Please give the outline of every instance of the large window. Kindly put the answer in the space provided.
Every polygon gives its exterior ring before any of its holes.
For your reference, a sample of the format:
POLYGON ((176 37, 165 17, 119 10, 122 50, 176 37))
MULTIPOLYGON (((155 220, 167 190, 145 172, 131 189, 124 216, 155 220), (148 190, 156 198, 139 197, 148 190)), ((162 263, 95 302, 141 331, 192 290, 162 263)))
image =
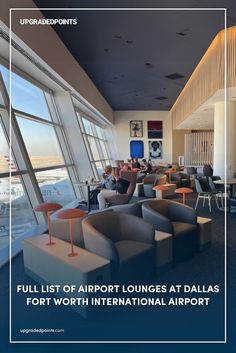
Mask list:
POLYGON ((6 140, 1 124, 0 126, 0 174, 2 173, 6 173, 9 171, 11 160, 10 162, 9 153, 9 147, 6 140))
POLYGON ((9 202, 11 199, 11 221, 12 241, 16 240, 24 233, 32 227, 32 225, 36 224, 36 220, 33 213, 32 208, 30 205, 20 176, 18 175, 11 178, 11 185, 9 178, 1 178, 0 181, 0 246, 2 247, 8 244, 9 241, 8 237, 10 232, 9 223, 9 214, 10 216, 9 202))
MULTIPOLYGON (((38 116, 39 117, 47 120, 51 120, 51 118, 45 98, 43 90, 40 89, 36 86, 21 77, 13 72, 12 71, 11 77, 11 81, 12 85, 11 90, 11 96, 13 108, 17 110, 25 112, 34 116, 38 116)), ((5 66, 0 65, 1 71, 8 93, 10 94, 9 90, 10 84, 10 74, 9 70, 4 67, 5 66)))
POLYGON ((94 175, 98 178, 100 178, 104 170, 105 166, 111 163, 110 154, 104 128, 101 127, 97 124, 91 121, 79 113, 77 113, 78 118, 84 140, 88 153, 89 158, 94 172, 94 175))
POLYGON ((17 116, 17 120, 30 160, 32 164, 33 168, 48 167, 48 166, 63 165, 64 161, 62 154, 56 135, 54 127, 43 123, 34 121, 17 116))
POLYGON ((56 169, 38 172, 35 174, 43 197, 44 202, 55 202, 64 205, 68 203, 74 199, 74 191, 71 185, 70 179, 66 168, 60 168, 56 169))
POLYGON ((75 199, 75 193, 71 178, 74 168, 66 142, 64 138, 64 133, 56 110, 53 96, 49 90, 40 88, 14 72, 11 76, 12 80, 11 102, 12 106, 12 157, 9 148, 10 117, 8 113, 9 89, 10 75, 8 69, 0 64, 0 71, 4 81, 0 80, 0 191, 0 250, 9 243, 9 220, 10 200, 11 198, 12 241, 18 239, 42 217, 33 213, 33 207, 39 202, 57 202, 64 205, 75 199), (12 176, 10 181, 10 171, 12 176))

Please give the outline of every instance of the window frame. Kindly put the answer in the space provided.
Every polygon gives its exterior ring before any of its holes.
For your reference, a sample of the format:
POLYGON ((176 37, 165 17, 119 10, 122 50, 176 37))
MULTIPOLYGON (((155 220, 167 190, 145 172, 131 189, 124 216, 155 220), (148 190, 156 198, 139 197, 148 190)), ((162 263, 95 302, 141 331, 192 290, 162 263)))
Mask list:
MULTIPOLYGON (((42 90, 47 105, 51 120, 36 116, 10 107, 10 98, 2 75, 0 71, 0 89, 3 97, 4 105, 0 104, 0 122, 9 147, 9 154, 13 159, 17 167, 17 171, 11 171, 0 173, 0 179, 10 177, 19 176, 30 208, 32 208, 39 203, 44 202, 42 193, 38 182, 36 178, 36 172, 48 171, 60 168, 65 168, 71 185, 74 196, 74 200, 81 196, 80 192, 75 186, 71 179, 78 180, 78 176, 71 155, 69 148, 56 106, 53 92, 42 85, 36 83, 35 79, 30 79, 29 76, 12 66, 12 71, 35 86, 42 90), (34 168, 30 160, 19 126, 17 122, 16 115, 22 118, 53 127, 55 132, 55 136, 64 162, 56 165, 34 168), (10 134, 12 139, 12 146, 10 146, 10 134), (10 130, 10 124, 12 129, 10 130)), ((35 218, 37 223, 46 223, 46 217, 42 214, 33 212, 35 218)), ((0 63, 9 71, 8 67, 0 57, 0 63)))
POLYGON ((106 165, 111 163, 111 154, 109 148, 108 139, 106 138, 105 129, 104 130, 105 125, 100 124, 89 116, 90 115, 86 114, 80 110, 75 108, 78 122, 87 152, 87 154, 89 158, 90 164, 94 174, 93 176, 98 179, 100 178, 96 165, 96 163, 100 162, 103 168, 104 169, 106 165), (96 147, 98 151, 99 157, 99 159, 95 159, 89 142, 89 138, 91 138, 95 140, 96 147), (90 122, 92 131, 92 134, 87 133, 85 127, 83 119, 84 119, 90 122), (107 153, 108 158, 105 158, 100 142, 102 141, 104 144, 106 153, 107 153), (101 129, 101 133, 103 138, 99 137, 96 127, 100 128, 101 129))

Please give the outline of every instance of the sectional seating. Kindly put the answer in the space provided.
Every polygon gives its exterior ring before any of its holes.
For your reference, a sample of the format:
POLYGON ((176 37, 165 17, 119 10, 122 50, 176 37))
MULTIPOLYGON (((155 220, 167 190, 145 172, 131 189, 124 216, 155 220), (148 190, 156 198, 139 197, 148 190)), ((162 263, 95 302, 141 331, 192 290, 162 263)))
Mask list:
POLYGON ((184 260, 193 256, 196 251, 197 243, 197 236, 198 232, 197 227, 197 216, 196 211, 192 208, 188 206, 172 201, 168 200, 152 200, 142 205, 142 210, 143 218, 150 223, 154 225, 155 229, 162 232, 169 233, 173 235, 173 258, 174 262, 178 262, 184 260))
POLYGON ((165 184, 167 179, 166 175, 158 174, 150 174, 145 177, 143 181, 143 187, 144 195, 145 197, 154 198, 156 197, 156 193, 153 189, 154 186, 159 185, 165 184))
POLYGON ((155 263, 154 259, 155 253, 155 231, 153 225, 138 217, 128 214, 110 211, 106 211, 88 216, 82 223, 85 247, 87 250, 108 260, 111 262, 111 271, 113 283, 136 283, 145 281, 153 275, 155 263))

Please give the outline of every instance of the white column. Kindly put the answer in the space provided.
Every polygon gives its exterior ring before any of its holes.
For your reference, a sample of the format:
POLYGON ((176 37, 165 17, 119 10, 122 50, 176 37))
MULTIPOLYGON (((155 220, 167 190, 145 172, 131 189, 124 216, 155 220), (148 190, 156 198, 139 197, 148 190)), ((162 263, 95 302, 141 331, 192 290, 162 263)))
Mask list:
POLYGON ((225 176, 225 162, 226 164, 226 177, 229 178, 233 177, 234 172, 236 172, 236 102, 232 101, 226 102, 226 125, 225 122, 225 102, 219 102, 215 103, 214 112, 214 161, 213 165, 214 175, 218 175, 224 178, 225 176), (225 158, 225 127, 226 129, 226 161, 225 158))

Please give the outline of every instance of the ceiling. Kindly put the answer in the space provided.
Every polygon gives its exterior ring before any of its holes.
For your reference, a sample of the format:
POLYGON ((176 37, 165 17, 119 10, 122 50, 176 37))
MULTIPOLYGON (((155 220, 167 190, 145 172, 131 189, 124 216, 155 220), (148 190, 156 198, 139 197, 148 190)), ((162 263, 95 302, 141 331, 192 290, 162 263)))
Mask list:
MULTIPOLYGON (((224 28, 224 12, 215 10, 153 10, 117 10, 103 11, 101 7, 150 7, 154 6, 159 8, 175 6, 182 7, 228 7, 227 26, 236 25, 236 1, 193 0, 179 1, 101 1, 57 0, 57 7, 99 7, 100 11, 58 10, 42 11, 47 18, 77 18, 78 22, 77 26, 54 26, 55 30, 68 49, 92 80, 114 110, 170 110, 172 106, 197 64, 217 33, 224 28)), ((55 0, 35 0, 36 6, 55 8, 55 0)))
MULTIPOLYGON (((179 124, 177 129, 198 130, 214 130, 214 111, 215 103, 219 102, 223 102, 225 99, 225 89, 221 89, 217 91, 216 90, 215 94, 210 97, 199 107, 186 118, 183 122, 179 124)), ((236 87, 227 88, 226 93, 227 97, 227 101, 232 101, 236 102, 236 87)))

